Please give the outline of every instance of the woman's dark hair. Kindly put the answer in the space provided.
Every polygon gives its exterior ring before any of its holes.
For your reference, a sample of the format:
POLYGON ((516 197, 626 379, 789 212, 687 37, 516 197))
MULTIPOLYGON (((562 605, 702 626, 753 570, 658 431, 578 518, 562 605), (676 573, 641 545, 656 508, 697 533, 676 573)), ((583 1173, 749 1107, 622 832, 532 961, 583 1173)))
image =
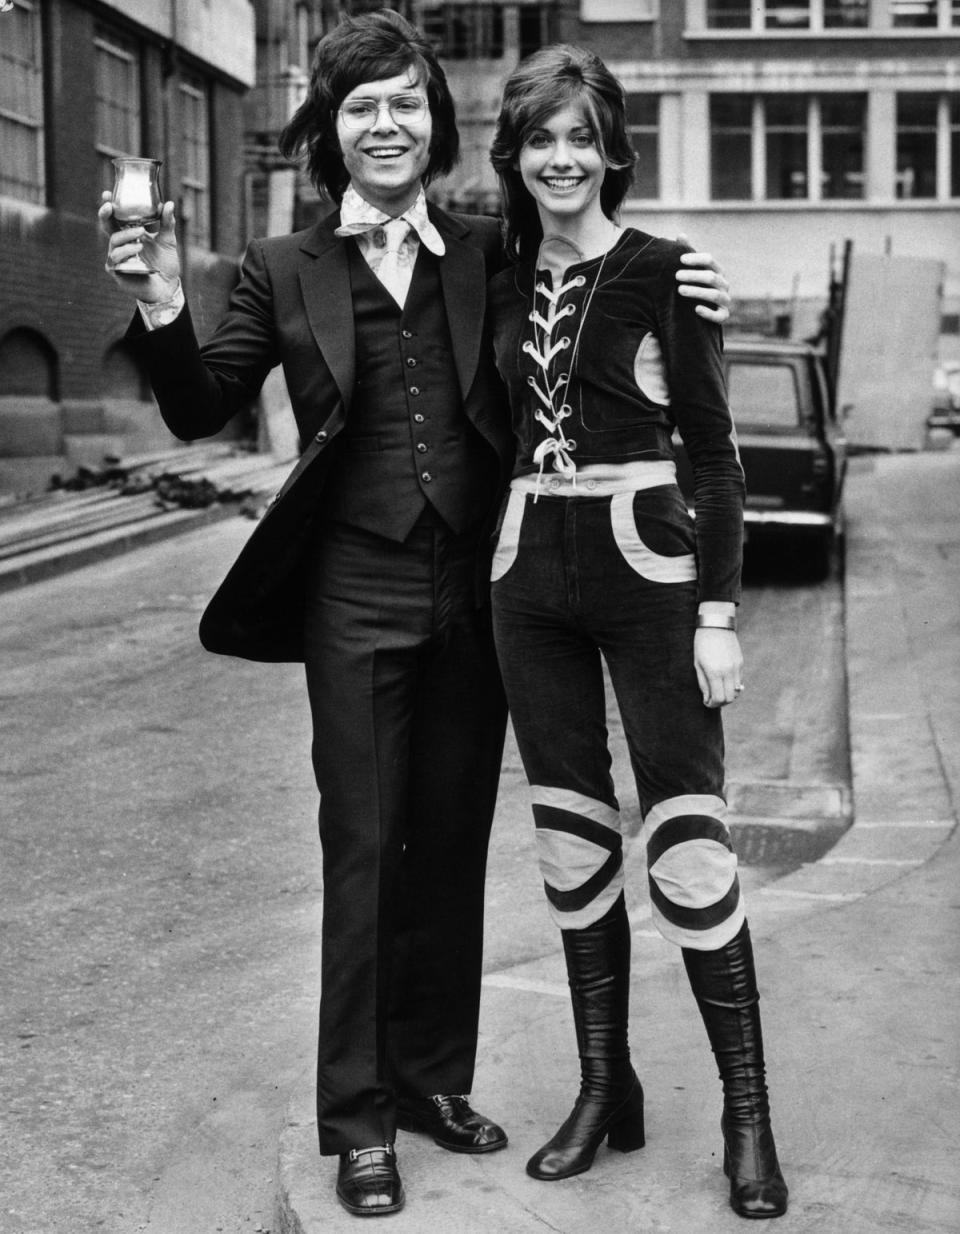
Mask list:
POLYGON ((608 163, 600 194, 601 207, 606 217, 613 218, 631 186, 636 157, 627 132, 624 92, 619 82, 596 54, 572 45, 558 44, 537 51, 523 61, 506 81, 490 157, 500 181, 508 255, 515 259, 534 256, 543 236, 536 204, 524 185, 517 165, 522 148, 534 129, 543 125, 551 116, 573 102, 582 105, 598 148, 608 163))
POLYGON ((425 184, 451 171, 460 155, 454 105, 445 76, 435 52, 421 33, 394 10, 385 9, 354 17, 344 16, 336 27, 319 41, 315 50, 307 96, 279 137, 279 149, 286 158, 295 159, 305 154, 307 172, 319 192, 339 204, 349 183, 337 134, 337 114, 345 96, 360 84, 397 76, 412 68, 426 89, 433 125, 429 162, 423 178, 425 184))

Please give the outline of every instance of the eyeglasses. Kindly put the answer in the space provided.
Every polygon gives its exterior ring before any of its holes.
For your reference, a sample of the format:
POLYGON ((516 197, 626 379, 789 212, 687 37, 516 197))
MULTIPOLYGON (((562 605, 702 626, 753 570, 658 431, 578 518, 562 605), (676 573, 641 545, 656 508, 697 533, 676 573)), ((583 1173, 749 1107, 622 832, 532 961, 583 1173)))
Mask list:
POLYGON ((427 100, 419 95, 400 95, 380 103, 369 100, 358 100, 345 103, 340 109, 339 114, 345 126, 350 129, 359 131, 371 129, 375 126, 382 110, 386 109, 393 123, 398 126, 409 125, 422 122, 426 118, 428 107, 427 100))

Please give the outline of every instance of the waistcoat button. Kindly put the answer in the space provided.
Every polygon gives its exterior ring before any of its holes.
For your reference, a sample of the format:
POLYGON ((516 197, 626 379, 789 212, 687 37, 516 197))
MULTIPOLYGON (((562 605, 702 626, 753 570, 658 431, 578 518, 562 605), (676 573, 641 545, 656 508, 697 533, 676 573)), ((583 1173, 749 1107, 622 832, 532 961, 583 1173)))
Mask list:
POLYGON ((417 360, 411 357, 406 360, 407 366, 412 368, 417 366, 417 360))
POLYGON ((431 472, 423 472, 422 475, 422 480, 427 483, 431 482, 433 478, 431 472))
POLYGON ((403 339, 410 339, 413 337, 413 333, 407 329, 403 329, 401 332, 403 339))
POLYGON ((421 393, 419 387, 415 386, 411 386, 409 389, 410 394, 413 396, 417 396, 421 393))
POLYGON ((427 443, 419 442, 416 446, 417 451, 421 453, 426 453, 428 449, 427 443))
POLYGON ((425 419, 424 415, 420 413, 415 413, 413 417, 414 421, 419 424, 423 423, 425 419))

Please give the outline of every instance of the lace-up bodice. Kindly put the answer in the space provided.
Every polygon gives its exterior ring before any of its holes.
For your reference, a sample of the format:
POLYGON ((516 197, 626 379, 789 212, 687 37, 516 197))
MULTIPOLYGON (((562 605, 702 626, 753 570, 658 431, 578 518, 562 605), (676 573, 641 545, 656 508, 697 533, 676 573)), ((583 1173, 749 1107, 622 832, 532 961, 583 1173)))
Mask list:
POLYGON ((584 306, 571 299, 561 307, 560 302, 566 293, 584 288, 588 280, 581 274, 562 282, 555 292, 540 275, 536 283, 534 307, 527 316, 533 327, 534 337, 526 339, 522 348, 535 364, 535 371, 527 375, 527 381, 540 405, 534 410, 534 419, 542 425, 550 436, 543 439, 534 451, 533 460, 542 471, 547 459, 552 456, 554 470, 568 477, 576 475, 576 465, 572 456, 577 444, 573 438, 566 438, 562 423, 572 415, 572 407, 565 401, 570 382, 570 370, 574 356, 574 340, 569 332, 562 332, 562 324, 566 318, 580 315, 582 325, 584 306))
POLYGON ((549 476, 557 476, 568 485, 587 464, 618 465, 642 460, 673 459, 672 434, 678 428, 694 471, 698 542, 701 546, 701 596, 726 599, 740 554, 743 477, 725 391, 720 330, 694 313, 694 304, 677 294, 675 276, 682 247, 628 227, 605 257, 568 266, 560 281, 526 263, 504 272, 490 281, 489 297, 497 365, 508 388, 514 431, 517 439, 516 476, 541 476, 540 492, 550 491, 549 476))

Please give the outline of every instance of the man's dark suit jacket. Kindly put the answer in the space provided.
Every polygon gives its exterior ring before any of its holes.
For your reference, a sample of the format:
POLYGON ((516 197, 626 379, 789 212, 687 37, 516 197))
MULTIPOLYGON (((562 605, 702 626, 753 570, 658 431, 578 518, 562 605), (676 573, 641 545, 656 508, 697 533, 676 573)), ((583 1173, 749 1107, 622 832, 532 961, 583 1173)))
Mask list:
MULTIPOLYGON (((331 447, 349 415, 356 375, 353 315, 346 242, 334 234, 340 215, 336 210, 310 229, 288 236, 255 241, 249 247, 226 316, 207 343, 199 347, 188 308, 169 326, 147 332, 138 313, 126 336, 146 366, 165 424, 183 441, 214 435, 237 413, 250 407, 271 367, 282 364, 303 450, 302 457, 273 501, 203 614, 199 637, 208 650, 262 661, 302 661, 303 568, 305 550, 314 531, 325 474, 337 457, 331 447)), ((509 477, 514 444, 503 389, 495 371, 485 310, 486 282, 503 264, 500 226, 491 218, 451 214, 430 206, 430 216, 444 240, 446 252, 440 262, 442 288, 465 414, 498 455, 504 485, 509 477)))

